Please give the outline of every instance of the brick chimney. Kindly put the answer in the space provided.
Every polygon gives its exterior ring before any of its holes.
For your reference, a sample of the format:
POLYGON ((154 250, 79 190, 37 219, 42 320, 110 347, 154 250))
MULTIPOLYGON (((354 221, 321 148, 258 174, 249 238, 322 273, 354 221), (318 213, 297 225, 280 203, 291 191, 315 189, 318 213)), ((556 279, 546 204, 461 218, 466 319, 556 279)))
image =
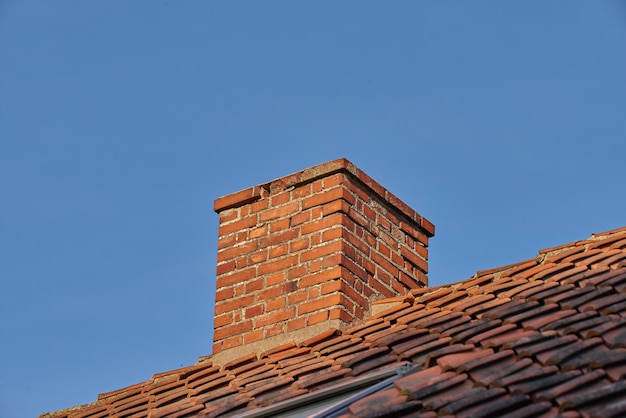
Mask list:
POLYGON ((331 328, 344 329, 366 318, 372 301, 406 294, 411 289, 427 286, 428 238, 434 235, 435 226, 347 160, 339 159, 219 198, 215 201, 214 208, 220 219, 219 228, 214 329, 213 362, 222 363, 253 352, 259 353, 272 347, 309 338, 331 328))

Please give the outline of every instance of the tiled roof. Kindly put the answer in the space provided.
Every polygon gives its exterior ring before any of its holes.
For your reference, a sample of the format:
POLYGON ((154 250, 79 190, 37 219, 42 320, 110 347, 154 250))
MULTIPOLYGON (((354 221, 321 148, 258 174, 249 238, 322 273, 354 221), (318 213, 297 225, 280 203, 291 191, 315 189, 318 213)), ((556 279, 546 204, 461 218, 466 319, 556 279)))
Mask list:
POLYGON ((298 344, 285 345, 258 355, 249 355, 222 366, 212 365, 210 357, 203 358, 196 365, 153 376, 149 381, 101 395, 90 405, 44 415, 48 417, 220 417, 233 416, 308 394, 336 385, 345 385, 373 372, 408 364, 414 366, 414 372, 398 378, 385 388, 353 401, 340 417, 424 417, 447 416, 488 417, 626 417, 626 228, 593 235, 590 239, 541 251, 536 258, 500 268, 479 272, 468 280, 444 286, 416 290, 409 296, 376 303, 387 308, 359 326, 345 331, 330 331, 298 344))

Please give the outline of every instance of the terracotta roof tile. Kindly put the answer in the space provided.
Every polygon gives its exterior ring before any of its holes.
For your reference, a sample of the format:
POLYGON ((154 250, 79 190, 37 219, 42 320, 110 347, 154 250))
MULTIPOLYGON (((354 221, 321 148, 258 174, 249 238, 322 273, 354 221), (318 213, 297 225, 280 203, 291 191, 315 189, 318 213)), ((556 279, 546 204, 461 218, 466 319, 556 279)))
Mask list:
POLYGON ((511 276, 519 272, 535 266, 538 262, 536 258, 531 259, 515 263, 499 267, 486 270, 481 270, 476 273, 476 276, 479 277, 496 273, 506 273, 507 276, 511 276))
POLYGON ((494 354, 493 349, 482 349, 475 348, 468 350, 443 356, 442 356, 437 359, 437 363, 443 371, 453 370, 461 367, 466 364, 494 354))
POLYGON ((599 273, 587 278, 580 283, 580 287, 592 286, 596 286, 601 287, 607 285, 611 285, 619 283, 626 280, 626 273, 621 270, 612 270, 606 266, 602 266, 604 267, 599 267, 593 270, 599 273))
POLYGON ((428 332, 422 333, 421 330, 417 330, 421 332, 417 333, 414 338, 409 339, 397 344, 392 344, 392 351, 397 355, 402 355, 408 351, 437 340, 441 337, 437 334, 432 334, 428 332))
POLYGON ((356 402, 349 406, 350 413, 354 416, 364 417, 383 416, 383 414, 399 414, 404 411, 418 407, 420 403, 415 401, 411 401, 405 396, 398 394, 398 390, 394 389, 388 389, 356 402))
POLYGON ((302 342, 278 346, 259 355, 250 354, 220 366, 211 364, 211 358, 203 357, 197 365, 155 375, 148 381, 101 395, 95 403, 50 416, 50 418, 119 416, 148 417, 233 416, 285 400, 355 381, 358 377, 408 364, 422 370, 397 379, 391 388, 370 394, 352 403, 342 416, 383 417, 487 416, 527 417, 626 416, 626 227, 613 232, 596 235, 589 239, 541 251, 536 259, 477 273, 472 279, 446 286, 412 291, 410 296, 381 301, 388 309, 348 330, 329 330, 302 342))
POLYGON ((602 386, 609 384, 609 380, 606 377, 606 373, 601 370, 596 370, 575 376, 554 386, 551 388, 536 393, 535 398, 539 400, 555 401, 560 405, 570 395, 579 393, 582 391, 589 390, 595 387, 602 386))
POLYGON ((427 343, 418 345, 418 346, 407 350, 400 354, 398 357, 403 360, 409 360, 415 363, 420 363, 425 360, 429 353, 433 352, 437 350, 450 344, 451 338, 449 337, 441 337, 433 340, 427 343))
POLYGON ((466 411, 471 408, 482 404, 488 402, 500 399, 506 394, 506 390, 502 388, 496 388, 486 389, 482 387, 475 387, 466 392, 464 397, 458 400, 452 402, 440 408, 440 413, 443 414, 455 415, 466 411))
POLYGON ((478 288, 484 284, 492 282, 496 275, 492 274, 484 275, 479 275, 478 272, 476 276, 465 281, 458 283, 458 287, 456 289, 460 291, 465 289, 465 291, 470 290, 474 288, 478 288))
POLYGON ((453 338, 453 342, 463 342, 470 341, 473 337, 478 336, 485 332, 492 330, 499 327, 502 322, 501 320, 491 320, 484 318, 472 321, 468 324, 459 328, 459 333, 451 333, 452 330, 448 330, 447 334, 453 338))

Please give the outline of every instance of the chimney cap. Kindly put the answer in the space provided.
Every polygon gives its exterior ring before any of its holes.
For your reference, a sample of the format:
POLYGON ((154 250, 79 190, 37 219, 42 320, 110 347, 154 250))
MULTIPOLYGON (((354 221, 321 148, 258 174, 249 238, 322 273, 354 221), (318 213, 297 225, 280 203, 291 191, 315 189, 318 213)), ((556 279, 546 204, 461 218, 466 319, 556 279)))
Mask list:
POLYGON ((346 158, 341 158, 317 165, 289 175, 278 178, 269 182, 250 187, 218 198, 214 202, 214 212, 219 212, 259 200, 269 195, 281 192, 289 188, 308 183, 337 172, 343 172, 353 177, 381 198, 386 201, 410 219, 417 223, 430 238, 435 234, 435 225, 420 215, 408 205, 360 169, 346 158))

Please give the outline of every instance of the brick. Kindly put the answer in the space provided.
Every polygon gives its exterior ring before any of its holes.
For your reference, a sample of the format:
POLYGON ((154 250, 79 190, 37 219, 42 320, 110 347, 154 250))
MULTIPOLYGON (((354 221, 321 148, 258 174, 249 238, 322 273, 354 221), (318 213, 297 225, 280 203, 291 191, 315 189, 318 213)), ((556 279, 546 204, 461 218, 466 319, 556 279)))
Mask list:
POLYGON ((247 293, 251 293, 255 291, 260 290, 264 287, 264 281, 263 277, 258 279, 249 281, 250 282, 245 283, 245 292, 247 293))
POLYGON ((234 292, 233 287, 226 287, 220 289, 216 291, 215 298, 216 302, 217 302, 232 298, 234 296, 234 292))
POLYGON ((391 255, 391 262, 398 266, 402 266, 404 264, 404 260, 398 253, 394 252, 391 255))
POLYGON ((359 187, 354 184, 350 184, 349 186, 349 190, 359 199, 363 201, 369 202, 370 201, 370 197, 369 192, 360 187, 359 187))
POLYGON ((302 304, 298 307, 298 315, 301 315, 324 309, 330 308, 330 307, 341 304, 345 301, 345 297, 339 294, 334 294, 332 295, 328 295, 316 300, 309 301, 302 304))
POLYGON ((290 191, 284 191, 270 196, 270 202, 271 206, 277 206, 285 203, 291 200, 291 195, 290 191))
POLYGON ((286 219, 282 219, 275 221, 271 222, 269 225, 270 229, 270 233, 275 233, 289 228, 290 226, 290 219, 288 218, 284 218, 286 219))
POLYGON ((392 287, 394 290, 396 292, 400 294, 401 294, 406 291, 406 290, 402 284, 397 280, 393 280, 391 283, 392 287))
POLYGON ((399 282, 403 284, 407 289, 412 289, 420 287, 422 287, 413 277, 403 272, 400 272, 398 278, 399 282))
POLYGON ((337 309, 332 309, 329 313, 329 319, 339 319, 346 323, 350 323, 354 320, 351 314, 342 309, 336 308, 337 309))
POLYGON ((298 237, 301 232, 297 229, 289 229, 262 239, 260 240, 261 244, 259 245, 267 246, 276 245, 287 242, 291 241, 298 237))
POLYGON ((253 229, 251 229, 249 233, 249 237, 250 239, 254 239, 258 238, 267 234, 268 229, 267 225, 262 225, 264 226, 257 227, 253 229))
POLYGON ((217 275, 221 275, 232 271, 235 269, 235 262, 236 261, 232 260, 231 261, 219 263, 217 264, 216 273, 217 275))
POLYGON ((266 301, 281 296, 289 294, 297 289, 297 284, 294 282, 287 282, 280 285, 265 289, 257 294, 257 299, 260 301, 266 301))
POLYGON ((271 312, 264 315, 260 317, 256 318, 255 323, 256 327, 263 327, 267 325, 274 324, 290 319, 295 318, 295 307, 290 307, 292 308, 271 312))
POLYGON ((352 208, 350 208, 349 213, 349 218, 355 222, 356 223, 365 228, 369 228, 369 220, 364 216, 352 208))
POLYGON ((246 319, 250 319, 254 317, 258 316, 264 313, 265 311, 263 305, 256 305, 245 309, 245 315, 246 319))
POLYGON ((406 259, 426 273, 428 272, 428 263, 407 247, 405 246, 401 246, 401 255, 406 259))
POLYGON ((286 280, 287 276, 287 272, 283 271, 278 273, 272 274, 265 277, 267 287, 272 286, 279 283, 284 283, 286 280))
POLYGON ((254 301, 254 296, 246 296, 238 298, 228 300, 220 303, 216 303, 215 310, 216 315, 241 309, 242 308, 253 303, 254 301))
POLYGON ((252 320, 248 320, 243 322, 231 325, 226 326, 219 328, 214 331, 214 339, 215 341, 223 339, 229 337, 233 336, 240 335, 248 331, 252 330, 252 320))
POLYGON ((369 301, 362 295, 355 291, 353 286, 348 285, 343 282, 340 291, 347 296, 359 306, 364 308, 369 309, 369 301))
POLYGON ((343 254, 333 254, 326 257, 322 260, 322 264, 321 267, 324 268, 329 268, 334 267, 340 265, 344 256, 343 254))
POLYGON ((214 328, 218 328, 227 325, 231 324, 233 321, 233 317, 232 313, 227 313, 222 315, 216 316, 214 318, 214 328))
POLYGON ((311 210, 311 219, 313 220, 318 219, 323 217, 322 208, 320 207, 313 207, 311 210))
POLYGON ((299 280, 298 285, 299 288, 303 288, 340 278, 342 273, 342 266, 337 265, 330 269, 324 270, 318 273, 312 274, 302 278, 299 280))
POLYGON ((225 236, 220 236, 218 239, 217 248, 218 246, 218 251, 224 248, 227 248, 232 246, 236 243, 236 239, 235 235, 229 235, 225 236))
POLYGON ((267 260, 268 256, 268 254, 267 250, 262 250, 249 255, 248 258, 249 265, 261 263, 267 260))
POLYGON ((318 193, 323 190, 323 180, 315 180, 311 185, 312 189, 312 193, 318 193))
POLYGON ((243 345, 243 339, 241 335, 238 335, 233 337, 225 339, 221 342, 220 346, 221 350, 225 350, 239 346, 243 345))
POLYGON ((377 216, 375 211, 369 206, 368 205, 364 205, 362 211, 363 215, 367 218, 373 223, 377 222, 376 221, 377 216))
POLYGON ((244 294, 245 292, 245 283, 238 283, 240 284, 236 284, 233 288, 234 288, 234 295, 236 296, 240 296, 244 294))
POLYGON ((327 282, 322 284, 321 291, 322 295, 325 295, 340 291, 343 287, 342 281, 338 280, 332 280, 334 281, 327 282))
POLYGON ((279 257, 287 254, 288 252, 288 246, 287 244, 283 244, 276 247, 270 248, 269 251, 269 258, 271 259, 279 257))
POLYGON ((389 262, 388 260, 378 253, 372 250, 371 254, 370 258, 371 258, 373 262, 385 270, 390 274, 395 276, 397 274, 398 268, 389 262))
POLYGON ((381 294, 387 297, 391 297, 394 296, 390 289, 385 283, 380 281, 376 278, 372 276, 368 279, 368 284, 371 288, 375 289, 377 293, 381 294))
POLYGON ((389 220, 384 217, 380 216, 379 215, 378 220, 379 226, 384 229, 388 231, 391 231, 391 224, 389 220))
POLYGON ((414 247, 414 250, 422 257, 426 260, 428 259, 428 251, 427 247, 422 246, 420 243, 416 243, 414 247))
POLYGON ((313 260, 308 263, 309 273, 312 274, 319 272, 321 269, 321 264, 322 266, 321 260, 313 260))
POLYGON ((290 268, 289 271, 288 269, 287 276, 288 280, 293 281, 308 274, 308 270, 307 265, 301 265, 290 268))
POLYGON ((369 253, 370 247, 366 245, 364 241, 358 238, 352 233, 342 228, 342 237, 348 242, 362 253, 367 255, 369 253))
POLYGON ((318 285, 314 287, 309 287, 307 290, 308 298, 306 299, 311 300, 318 298, 321 294, 321 291, 318 285))
POLYGON ((291 203, 262 212, 259 215, 259 221, 264 222, 275 219, 287 216, 295 213, 300 210, 299 206, 299 202, 293 202, 291 203))
POLYGON ((271 326, 270 326, 265 329, 265 331, 266 337, 270 337, 276 335, 281 334, 285 332, 284 330, 285 328, 284 324, 279 324, 271 326))
POLYGON ((290 268, 298 263, 298 255, 292 255, 290 256, 265 263, 258 266, 258 274, 263 275, 276 272, 282 270, 290 268))
POLYGON ((262 199, 252 203, 250 206, 250 213, 254 213, 267 209, 268 205, 269 204, 268 199, 262 199))
POLYGON ((435 226, 430 221, 425 218, 420 218, 420 225, 427 235, 427 236, 431 237, 434 236, 435 230, 435 226))
POLYGON ((308 298, 307 294, 307 290, 298 290, 300 291, 293 292, 288 295, 287 296, 287 301, 289 305, 294 305, 304 301, 308 298))
POLYGON ((214 211, 218 213, 226 209, 233 207, 240 206, 255 200, 260 197, 260 187, 257 186, 242 190, 238 192, 227 195, 217 199, 214 202, 214 211))
POLYGON ((277 310, 285 307, 286 305, 286 297, 278 297, 280 298, 273 299, 266 302, 266 311, 269 312, 277 310))
POLYGON ((328 319, 329 313, 326 309, 325 311, 319 312, 312 314, 308 317, 308 325, 313 325, 318 323, 327 321, 328 319))
POLYGON ((301 318, 297 318, 287 322, 287 330, 290 331, 301 329, 306 327, 306 319, 307 318, 303 317, 301 318))
MULTIPOLYGON (((388 204, 395 208, 401 213, 410 219, 413 219, 416 214, 414 210, 404 202, 394 195, 388 191, 386 198, 388 204)), ((394 223, 398 224, 398 221, 394 222, 394 223)))
POLYGON ((359 170, 358 173, 358 179, 366 186, 374 191, 378 196, 385 197, 387 192, 387 190, 377 182, 365 173, 359 170))
POLYGON ((314 259, 321 258, 327 255, 342 251, 344 246, 343 242, 339 241, 335 241, 323 245, 318 247, 307 250, 300 254, 300 262, 305 262, 309 260, 314 259))
POLYGON ((414 239, 420 241, 419 237, 420 235, 424 235, 423 233, 419 231, 419 224, 410 223, 403 221, 401 221, 399 226, 401 230, 410 236, 414 239))
POLYGON ((239 211, 236 209, 232 209, 224 211, 223 212, 219 214, 219 217, 220 223, 225 223, 230 222, 238 218, 239 218, 239 211))
POLYGON ((387 233, 381 231, 380 235, 379 236, 386 244, 390 249, 397 250, 398 246, 399 245, 397 240, 393 237, 387 233))
POLYGON ((351 204, 355 201, 354 197, 346 188, 342 187, 338 187, 336 188, 322 191, 307 198, 303 199, 302 204, 302 209, 308 209, 312 207, 319 206, 337 199, 342 199, 346 201, 351 204))
POLYGON ((217 289, 237 283, 248 280, 256 276, 256 267, 252 267, 247 269, 234 272, 230 274, 217 277, 216 281, 216 285, 217 289))
POLYGON ((243 254, 248 254, 253 252, 257 250, 257 241, 252 241, 236 245, 229 248, 218 251, 218 255, 217 257, 218 263, 228 261, 239 256, 243 254))
POLYGON ((367 272, 361 265, 357 264, 351 260, 346 258, 345 257, 342 261, 342 266, 344 266, 347 270, 348 271, 361 280, 366 281, 367 279, 367 272))
POLYGON ((294 241, 290 242, 289 245, 289 249, 291 252, 295 252, 300 251, 304 249, 309 248, 310 244, 309 243, 309 238, 304 238, 294 241))
POLYGON ((311 220, 311 216, 312 210, 308 210, 295 214, 290 218, 292 227, 295 226, 302 224, 311 220))
POLYGON ((343 220, 348 217, 341 213, 335 213, 324 217, 316 221, 304 224, 301 227, 301 233, 303 236, 312 233, 320 231, 339 225, 343 225, 344 224, 343 220))
POLYGON ((342 234, 347 233, 349 233, 340 226, 342 225, 337 225, 337 226, 322 232, 322 241, 324 242, 333 240, 342 237, 342 234))
POLYGON ((330 202, 322 206, 322 212, 325 217, 333 213, 340 212, 348 215, 350 209, 350 205, 347 201, 342 199, 338 199, 330 202))
POLYGON ((363 261, 362 259, 361 264, 367 273, 370 275, 374 274, 375 270, 375 266, 373 262, 368 258, 363 258, 363 261))
POLYGON ((311 184, 309 183, 307 184, 301 185, 292 190, 291 195, 292 199, 299 199, 305 196, 307 196, 311 194, 311 184))
POLYGON ((263 335, 264 333, 262 329, 258 330, 255 330, 247 333, 243 335, 243 342, 244 344, 248 344, 257 341, 261 340, 265 337, 263 335))
POLYGON ((321 244, 322 240, 321 239, 321 233, 316 233, 314 234, 309 236, 310 243, 310 247, 313 248, 321 244))
POLYGON ((231 233, 240 231, 257 225, 257 216, 250 216, 237 221, 232 222, 227 224, 222 224, 218 229, 218 235, 223 236, 231 233))
POLYGON ((340 185, 346 182, 345 174, 340 172, 329 176, 324 178, 322 181, 323 181, 323 187, 327 189, 340 185))

